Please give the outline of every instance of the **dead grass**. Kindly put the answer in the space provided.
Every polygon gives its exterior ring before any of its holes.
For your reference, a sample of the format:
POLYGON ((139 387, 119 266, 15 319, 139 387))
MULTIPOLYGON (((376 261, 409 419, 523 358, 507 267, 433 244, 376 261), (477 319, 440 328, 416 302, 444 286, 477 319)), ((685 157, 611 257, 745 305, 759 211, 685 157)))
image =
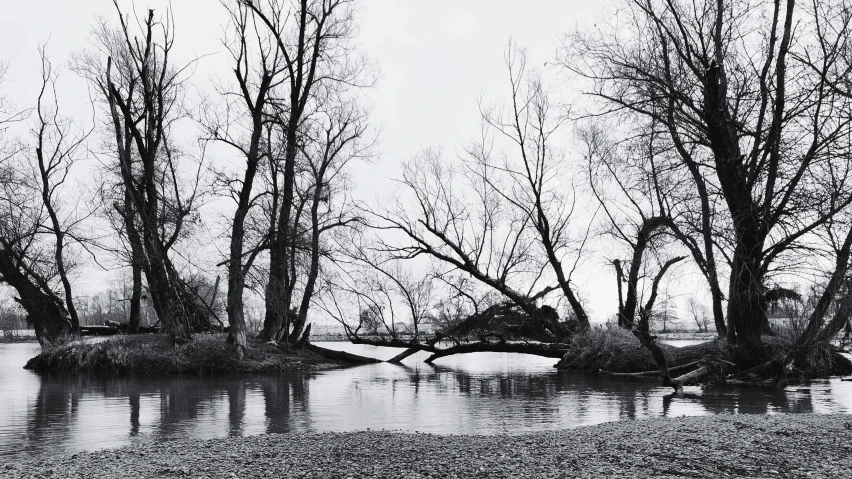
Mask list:
MULTIPOLYGON (((657 370, 657 366, 650 353, 642 346, 637 338, 629 331, 617 328, 595 328, 585 333, 575 335, 570 342, 569 351, 557 365, 559 369, 590 372, 604 371, 626 373, 657 370)), ((719 341, 710 341, 700 344, 678 348, 661 344, 668 363, 670 367, 680 366, 710 356, 725 358, 729 356, 726 344, 719 341)))
MULTIPOLYGON (((629 331, 617 328, 595 328, 584 334, 575 335, 570 344, 569 351, 556 366, 560 369, 589 372, 606 371, 620 373, 630 373, 644 371, 653 371, 658 368, 651 355, 629 331)), ((806 355, 798 358, 792 372, 788 374, 792 380, 802 380, 833 375, 852 375, 852 363, 833 346, 827 344, 808 350, 806 355)), ((699 344, 677 348, 661 344, 663 350, 670 368, 701 360, 709 364, 732 364, 732 347, 724 341, 714 340, 699 344)), ((763 336, 763 343, 769 356, 779 362, 789 355, 796 332, 790 331, 786 333, 782 331, 774 336, 763 336)))
POLYGON ((148 335, 116 336, 102 341, 80 340, 44 350, 26 364, 26 368, 37 371, 68 371, 133 374, 188 373, 203 374, 264 372, 275 372, 287 370, 315 370, 341 366, 341 364, 327 359, 308 351, 286 351, 274 345, 250 341, 244 359, 240 361, 225 342, 225 334, 197 334, 190 343, 175 346, 166 335, 148 335))

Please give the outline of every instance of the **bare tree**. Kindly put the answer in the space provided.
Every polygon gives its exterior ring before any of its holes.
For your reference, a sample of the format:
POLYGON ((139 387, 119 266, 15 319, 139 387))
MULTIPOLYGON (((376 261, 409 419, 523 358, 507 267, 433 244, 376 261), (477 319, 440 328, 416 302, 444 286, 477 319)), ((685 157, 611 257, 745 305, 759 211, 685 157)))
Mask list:
POLYGON ((717 194, 725 206, 725 216, 730 219, 731 233, 720 237, 732 250, 727 312, 729 338, 736 343, 736 360, 743 366, 761 364, 768 356, 760 338, 767 320, 762 297, 768 276, 783 267, 784 262, 807 246, 815 230, 848 207, 852 199, 847 183, 850 162, 850 129, 849 100, 830 85, 829 77, 845 54, 843 42, 850 24, 839 23, 842 29, 822 30, 831 15, 844 11, 825 8, 821 1, 802 7, 794 1, 764 3, 760 2, 639 0, 627 2, 619 23, 593 33, 567 36, 562 64, 593 82, 590 90, 613 115, 661 125, 682 166, 696 176, 695 187, 702 198, 717 194), (804 25, 795 36, 793 24, 804 25))
POLYGON ((220 88, 218 92, 225 100, 225 112, 214 110, 205 115, 204 124, 212 140, 222 142, 237 150, 245 160, 245 167, 237 178, 226 172, 220 173, 218 180, 226 189, 227 195, 236 200, 237 206, 231 223, 230 246, 227 262, 228 276, 227 310, 229 326, 228 342, 234 345, 240 359, 245 355, 247 329, 244 314, 244 302, 245 279, 254 261, 265 245, 266 239, 262 237, 257 245, 246 249, 246 220, 259 195, 255 187, 255 180, 262 158, 270 158, 270 145, 264 142, 273 125, 270 100, 276 90, 287 82, 287 61, 276 39, 242 1, 222 3, 229 10, 231 35, 226 44, 232 58, 235 84, 233 88, 220 88))
MULTIPOLYGON (((541 279, 549 263, 535 254, 537 238, 534 228, 530 228, 530 217, 505 206, 505 199, 485 182, 491 171, 487 168, 474 172, 465 167, 460 171, 442 157, 441 153, 435 150, 426 150, 404 166, 402 182, 413 196, 414 208, 399 200, 384 211, 371 211, 378 229, 400 232, 407 243, 391 242, 385 238, 379 237, 377 247, 395 259, 411 259, 423 256, 434 258, 448 271, 458 270, 494 290, 519 307, 534 320, 539 317, 539 310, 534 301, 559 288, 558 286, 540 287, 541 279)), ((549 324, 554 336, 563 336, 562 326, 549 324)))
POLYGON ((482 115, 485 128, 484 139, 467 149, 467 153, 474 165, 472 171, 481 176, 482 185, 502 197, 508 207, 514 208, 536 230, 542 251, 561 291, 582 328, 589 329, 588 316, 571 283, 571 277, 582 255, 586 237, 572 238, 572 227, 581 221, 575 218, 576 196, 572 185, 565 184, 570 177, 563 154, 554 146, 552 137, 559 131, 565 120, 565 116, 555 112, 556 108, 551 102, 538 72, 527 71, 525 53, 511 43, 507 48, 505 57, 511 88, 511 95, 506 107, 483 110, 482 115), (503 155, 501 160, 495 159, 494 144, 489 135, 496 135, 498 139, 507 140, 512 147, 511 152, 503 155), (566 259, 573 266, 569 269, 565 267, 566 259))
POLYGON ((332 91, 361 84, 362 66, 353 58, 351 40, 354 34, 354 24, 351 2, 347 0, 302 0, 291 3, 269 0, 241 0, 273 37, 285 62, 288 83, 286 93, 273 103, 281 130, 281 136, 284 152, 281 170, 283 177, 275 194, 281 196, 276 206, 269 251, 270 260, 269 275, 265 296, 267 310, 261 339, 279 340, 286 335, 285 318, 290 310, 295 282, 294 273, 296 266, 292 253, 295 249, 295 231, 294 221, 297 217, 296 178, 300 131, 306 117, 313 109, 317 95, 322 96, 323 91, 332 91))
POLYGON ((367 112, 361 109, 354 103, 345 99, 328 98, 311 119, 305 143, 301 148, 309 171, 303 195, 308 197, 308 230, 298 236, 307 238, 309 257, 298 313, 293 324, 289 326, 289 344, 296 344, 305 327, 310 306, 313 300, 320 271, 320 258, 331 258, 330 243, 324 239, 333 230, 363 221, 353 210, 345 173, 347 165, 354 160, 365 159, 369 156, 373 142, 365 136, 367 131, 367 112))
POLYGON ((708 332, 707 327, 707 307, 694 295, 689 297, 687 303, 687 307, 690 314, 697 327, 699 332, 708 332))
POLYGON ((137 248, 133 263, 141 259, 155 311, 165 330, 179 343, 190 340, 192 330, 209 328, 208 312, 199 307, 193 292, 180 276, 170 257, 170 252, 178 241, 187 235, 187 220, 194 211, 200 167, 194 172, 196 181, 185 181, 180 166, 181 153, 171 141, 171 127, 182 115, 182 76, 185 68, 174 68, 170 55, 174 45, 173 25, 170 19, 164 23, 155 19, 153 10, 139 20, 142 37, 137 37, 115 1, 121 27, 116 31, 105 25, 96 33, 99 51, 85 55, 78 61, 77 69, 97 88, 106 102, 115 140, 114 146, 124 189, 125 201, 117 205, 131 244, 141 245, 142 255, 137 248))
POLYGON ((64 291, 65 305, 70 316, 72 331, 78 332, 80 324, 74 301, 68 273, 68 262, 66 251, 71 230, 82 219, 61 218, 59 191, 66 182, 70 171, 74 163, 79 157, 79 151, 88 136, 86 132, 75 132, 72 123, 61 117, 55 91, 55 72, 43 46, 39 49, 42 65, 42 82, 36 106, 37 121, 32 133, 34 137, 37 172, 41 188, 41 200, 47 215, 48 223, 44 226, 55 236, 54 263, 64 291), (53 105, 48 105, 49 99, 45 95, 52 95, 53 105))
MULTIPOLYGON (((722 298, 715 255, 718 245, 713 239, 713 225, 720 220, 711 198, 705 198, 700 187, 697 194, 692 186, 694 178, 690 172, 678 167, 679 160, 660 138, 666 134, 653 123, 629 130, 624 140, 617 140, 608 131, 617 131, 616 126, 593 123, 580 130, 580 138, 585 147, 591 191, 607 218, 606 233, 618 242, 628 246, 633 259, 628 262, 630 268, 641 268, 644 251, 676 246, 678 242, 690 252, 695 264, 706 278, 710 286, 717 335, 726 337, 726 329, 722 307, 722 298)), ((623 301, 624 307, 619 314, 619 326, 632 325, 638 302, 634 296, 623 301)), ((639 269, 630 269, 623 277, 635 291, 639 280, 639 269)))
MULTIPOLYGON (((639 310, 639 321, 633 329, 633 333, 640 341, 643 346, 650 351, 658 367, 664 385, 670 385, 672 382, 666 360, 661 347, 656 343, 656 338, 650 334, 650 329, 651 317, 655 312, 654 308, 658 294, 659 285, 666 272, 674 265, 685 258, 683 257, 676 257, 666 261, 661 265, 659 270, 652 282, 650 293, 646 302, 639 310)), ((664 303, 663 306, 667 310, 662 314, 667 314, 669 305, 664 303)))
MULTIPOLYGON (((416 274, 404 264, 410 260, 390 258, 361 249, 358 260, 363 266, 326 279, 329 283, 318 302, 321 309, 342 324, 349 340, 356 344, 406 348, 388 361, 398 362, 420 351, 430 352, 425 362, 432 362, 445 356, 475 352, 517 352, 556 358, 564 355, 567 345, 550 342, 544 343, 523 337, 525 333, 540 334, 543 328, 530 327, 529 317, 513 303, 495 301, 493 295, 480 296, 468 290, 456 297, 463 303, 471 301, 474 306, 456 310, 457 318, 442 324, 435 322, 436 299, 448 294, 455 288, 435 274, 416 274), (435 330, 427 331, 422 326, 432 323, 435 330)), ((544 306, 540 315, 550 308, 544 306)))
MULTIPOLYGON (((0 172, 0 282, 11 286, 18 295, 14 299, 26 313, 39 341, 43 345, 61 343, 72 335, 74 329, 62 299, 53 289, 52 284, 57 276, 55 234, 46 234, 48 221, 45 217, 42 199, 42 186, 35 175, 27 174, 33 171, 24 154, 26 147, 18 140, 6 134, 7 127, 26 118, 28 112, 15 109, 4 97, 0 97, 0 172)), ((6 71, 5 65, 0 64, 0 84, 6 71)))

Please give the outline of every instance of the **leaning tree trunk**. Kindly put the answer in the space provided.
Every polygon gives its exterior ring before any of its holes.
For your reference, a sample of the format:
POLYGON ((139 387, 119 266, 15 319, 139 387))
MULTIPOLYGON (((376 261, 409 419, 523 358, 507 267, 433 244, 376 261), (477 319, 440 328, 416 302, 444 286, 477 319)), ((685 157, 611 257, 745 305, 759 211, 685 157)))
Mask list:
POLYGON ((147 228, 144 234, 145 248, 147 253, 146 274, 153 304, 163 327, 177 344, 182 344, 191 340, 191 334, 187 316, 193 312, 185 310, 183 302, 188 299, 181 297, 178 290, 180 287, 178 279, 167 257, 163 254, 157 239, 152 237, 151 230, 147 228))
MULTIPOLYGON (((313 195, 310 214, 311 216, 311 262, 298 314, 292 326, 292 330, 288 339, 290 344, 297 344, 307 319, 307 313, 309 309, 319 271, 319 243, 320 233, 318 211, 322 193, 322 184, 321 182, 315 186, 313 195)), ((323 167, 320 173, 320 178, 324 174, 325 168, 323 167)))
POLYGON ((655 339, 650 333, 650 321, 651 311, 642 308, 639 314, 639 321, 632 331, 634 335, 646 349, 650 352, 658 367, 660 377, 664 386, 671 386, 671 378, 666 358, 662 349, 657 343, 655 339))
POLYGON ((51 222, 51 225, 55 239, 54 256, 55 265, 64 291, 65 299, 65 304, 70 318, 72 330, 78 333, 80 324, 77 312, 74 306, 73 296, 70 282, 68 275, 64 257, 65 235, 52 201, 50 193, 50 179, 46 171, 45 162, 41 148, 36 149, 41 174, 42 186, 42 200, 51 222))
POLYGON ((850 256, 852 256, 852 228, 850 228, 842 246, 837 252, 834 270, 829 281, 808 318, 807 326, 797 339, 792 351, 785 360, 785 365, 793 362, 799 370, 808 370, 813 366, 808 364, 808 360, 816 349, 821 347, 828 348, 831 340, 847 326, 852 315, 852 289, 847 278, 850 256), (838 295, 845 285, 845 290, 833 317, 826 325, 825 319, 832 303, 836 301, 838 295))
POLYGON ((5 283, 15 289, 18 295, 15 299, 28 315, 28 321, 32 323, 39 343, 43 346, 62 343, 73 334, 73 330, 68 313, 59 297, 39 286, 29 277, 21 272, 18 265, 13 259, 13 255, 6 251, 0 251, 0 273, 5 283))
MULTIPOLYGON (((639 296, 638 285, 643 255, 657 228, 663 227, 666 223, 666 218, 662 217, 652 217, 644 220, 638 231, 626 280, 627 284, 626 297, 623 304, 619 312, 619 325, 624 328, 631 330, 634 326, 636 311, 639 306, 639 296)), ((616 266, 616 271, 620 285, 624 278, 621 278, 623 272, 620 262, 616 266)))
POLYGON ((73 332, 68 314, 63 304, 56 297, 44 293, 35 288, 32 292, 21 294, 22 290, 18 290, 21 297, 15 299, 26 311, 34 327, 37 339, 42 346, 62 343, 72 336, 73 332))
POLYGON ((656 342, 656 338, 651 336, 650 331, 650 319, 655 303, 660 282, 670 267, 684 259, 684 255, 667 260, 652 281, 651 292, 645 305, 640 310, 640 319, 638 323, 632 330, 634 336, 638 338, 643 346, 651 353, 658 367, 663 384, 667 386, 672 383, 668 366, 663 350, 656 342))

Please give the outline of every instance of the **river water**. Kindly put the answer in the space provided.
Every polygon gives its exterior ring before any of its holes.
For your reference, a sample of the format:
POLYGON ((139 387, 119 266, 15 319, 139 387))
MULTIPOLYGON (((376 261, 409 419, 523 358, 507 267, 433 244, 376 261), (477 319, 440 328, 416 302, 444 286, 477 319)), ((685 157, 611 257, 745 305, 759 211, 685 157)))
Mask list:
MULTIPOLYGON (((0 344, 0 462, 121 446, 136 442, 310 431, 394 430, 455 434, 515 433, 582 426, 609 421, 655 417, 728 413, 770 414, 777 413, 852 413, 852 383, 833 379, 785 389, 720 386, 687 388, 683 397, 674 396, 670 388, 659 387, 658 380, 588 375, 555 371, 555 360, 519 354, 479 353, 443 358, 434 365, 425 364, 420 354, 407 358, 401 366, 384 363, 323 372, 225 377, 100 377, 88 375, 38 375, 22 369, 27 359, 38 352, 37 343, 0 344)), ((396 350, 343 343, 317 343, 323 346, 386 359, 396 355, 396 350)))

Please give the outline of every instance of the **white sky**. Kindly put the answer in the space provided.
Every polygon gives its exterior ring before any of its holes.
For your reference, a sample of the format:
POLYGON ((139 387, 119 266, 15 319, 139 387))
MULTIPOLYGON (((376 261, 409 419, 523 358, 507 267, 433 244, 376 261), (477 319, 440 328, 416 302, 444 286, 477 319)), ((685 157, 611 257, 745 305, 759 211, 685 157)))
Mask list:
MULTIPOLYGON (((379 67, 379 83, 367 94, 373 107, 372 121, 381 131, 378 160, 370 165, 361 165, 353 175, 361 192, 389 192, 389 178, 398 177, 399 165, 425 147, 441 146, 450 156, 472 137, 478 135, 480 122, 477 101, 482 96, 501 100, 507 92, 504 52, 509 39, 528 50, 528 68, 543 69, 546 75, 557 73, 544 65, 554 58, 559 34, 588 26, 607 8, 611 1, 551 0, 498 0, 434 1, 368 0, 355 2, 360 5, 357 17, 360 49, 379 67)), ((91 123, 91 105, 85 83, 66 67, 71 54, 86 47, 96 16, 104 16, 114 23, 117 18, 111 0, 31 0, 27 2, 5 2, 0 23, 0 61, 9 61, 9 75, 1 90, 22 107, 34 103, 40 73, 37 46, 49 38, 48 52, 54 63, 63 67, 58 86, 60 104, 66 115, 91 123)), ((140 13, 150 6, 160 15, 171 6, 176 26, 177 64, 203 55, 190 81, 194 88, 207 92, 212 78, 229 76, 228 57, 220 42, 226 18, 224 7, 216 0, 136 0, 135 7, 140 13)), ((616 304, 612 274, 598 251, 589 262, 579 284, 582 296, 588 300, 594 320, 614 312, 616 304)), ((80 290, 99 290, 105 280, 94 274, 75 280, 80 290)), ((119 1, 125 13, 134 7, 134 2, 119 1)), ((564 142, 569 143, 571 132, 566 129, 564 142)))

